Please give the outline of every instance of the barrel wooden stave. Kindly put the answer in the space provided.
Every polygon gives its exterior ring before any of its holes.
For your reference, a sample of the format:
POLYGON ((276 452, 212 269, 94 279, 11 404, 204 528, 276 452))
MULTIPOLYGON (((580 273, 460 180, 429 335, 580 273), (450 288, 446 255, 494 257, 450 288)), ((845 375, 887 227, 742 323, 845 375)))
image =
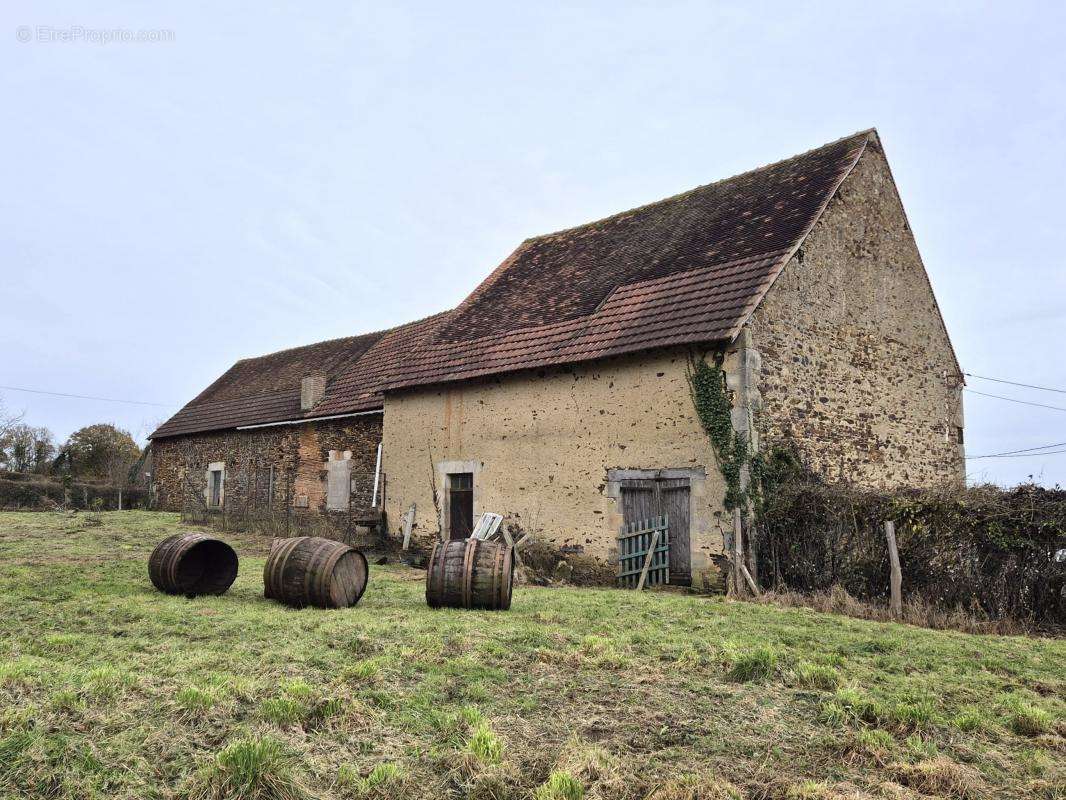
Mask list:
POLYGON ((426 599, 430 607, 446 607, 494 610, 506 610, 510 608, 513 583, 513 550, 502 542, 467 539, 438 542, 433 547, 427 568, 426 599))
POLYGON ((366 589, 368 574, 367 561, 361 552, 339 542, 317 537, 294 537, 286 539, 275 539, 264 569, 264 593, 267 598, 278 600, 294 607, 344 608, 356 604, 366 589))
POLYGON ((161 591, 170 594, 183 594, 190 597, 202 595, 220 595, 226 592, 235 580, 238 570, 238 559, 234 550, 223 541, 200 533, 183 533, 169 537, 158 544, 149 557, 149 577, 154 586, 161 591))

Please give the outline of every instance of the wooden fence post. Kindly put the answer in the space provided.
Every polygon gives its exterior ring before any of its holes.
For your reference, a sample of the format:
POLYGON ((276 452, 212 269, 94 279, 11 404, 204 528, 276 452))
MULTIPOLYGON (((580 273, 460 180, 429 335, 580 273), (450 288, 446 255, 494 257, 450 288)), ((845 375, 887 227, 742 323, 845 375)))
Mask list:
POLYGON ((890 584, 891 595, 890 600, 890 611, 896 619, 902 618, 902 577, 893 521, 884 521, 884 531, 886 539, 891 569, 890 584))
POLYGON ((413 525, 415 520, 416 510, 416 503, 412 503, 410 507, 404 516, 402 526, 402 533, 403 537, 401 549, 405 551, 409 549, 413 525))
POLYGON ((739 597, 744 595, 744 581, 741 570, 743 563, 743 549, 742 534, 743 528, 740 508, 735 508, 733 512, 733 581, 736 594, 739 597))

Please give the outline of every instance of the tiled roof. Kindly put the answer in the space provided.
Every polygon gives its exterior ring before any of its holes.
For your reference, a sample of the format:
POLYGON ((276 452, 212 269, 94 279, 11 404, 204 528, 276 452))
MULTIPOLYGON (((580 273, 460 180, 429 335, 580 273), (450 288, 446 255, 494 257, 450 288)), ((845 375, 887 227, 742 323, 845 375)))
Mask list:
POLYGON ((328 416, 382 408, 385 390, 448 382, 523 369, 570 363, 678 344, 729 341, 737 334, 876 133, 867 130, 807 153, 589 224, 525 241, 457 309, 379 333, 337 340, 240 362, 153 434, 153 438, 294 419, 328 416), (325 398, 311 412, 300 412, 299 389, 302 377, 325 372, 329 377, 325 398))
POLYGON ((322 416, 382 408, 385 388, 397 382, 407 369, 411 359, 426 345, 450 312, 443 312, 436 315, 391 329, 360 358, 357 363, 329 385, 324 400, 314 409, 313 416, 322 416))
POLYGON ((453 312, 431 341, 411 356, 389 386, 395 388, 445 382, 505 371, 567 363, 668 345, 733 339, 863 152, 874 132, 866 131, 777 163, 583 226, 526 241, 453 312))
POLYGON ((282 351, 260 357, 241 360, 155 431, 151 438, 156 438, 292 419, 300 416, 300 388, 303 377, 322 374, 332 378, 349 367, 384 335, 381 331, 359 336, 342 338, 282 351))

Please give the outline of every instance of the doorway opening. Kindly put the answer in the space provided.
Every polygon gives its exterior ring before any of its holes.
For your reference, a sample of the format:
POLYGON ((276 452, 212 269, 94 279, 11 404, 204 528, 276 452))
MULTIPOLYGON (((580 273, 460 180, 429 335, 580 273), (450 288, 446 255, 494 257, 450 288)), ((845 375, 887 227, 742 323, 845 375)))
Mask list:
POLYGON ((473 530, 473 473, 469 472, 447 473, 448 539, 468 539, 473 530))
POLYGON ((625 524, 643 521, 653 517, 667 515, 669 520, 669 584, 691 586, 690 496, 690 478, 671 478, 657 477, 622 479, 619 483, 622 513, 625 524))

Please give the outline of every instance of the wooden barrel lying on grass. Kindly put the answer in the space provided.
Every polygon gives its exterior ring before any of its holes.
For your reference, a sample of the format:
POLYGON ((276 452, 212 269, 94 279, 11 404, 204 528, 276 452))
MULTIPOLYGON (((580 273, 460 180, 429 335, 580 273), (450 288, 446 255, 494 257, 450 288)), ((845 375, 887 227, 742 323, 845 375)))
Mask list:
POLYGON ((294 537, 274 540, 264 571, 265 596, 295 607, 343 608, 356 604, 366 589, 368 577, 367 559, 360 551, 336 541, 317 537, 294 537))
POLYGON ((426 583, 426 600, 430 607, 447 607, 504 610, 510 609, 513 580, 513 559, 511 547, 501 542, 467 539, 438 542, 434 545, 429 559, 426 583))
POLYGON ((183 594, 190 597, 201 595, 221 595, 232 585, 238 573, 238 558, 234 550, 225 542, 200 533, 184 533, 169 537, 158 544, 151 554, 149 560, 149 576, 152 582, 159 590, 169 594, 183 594))

